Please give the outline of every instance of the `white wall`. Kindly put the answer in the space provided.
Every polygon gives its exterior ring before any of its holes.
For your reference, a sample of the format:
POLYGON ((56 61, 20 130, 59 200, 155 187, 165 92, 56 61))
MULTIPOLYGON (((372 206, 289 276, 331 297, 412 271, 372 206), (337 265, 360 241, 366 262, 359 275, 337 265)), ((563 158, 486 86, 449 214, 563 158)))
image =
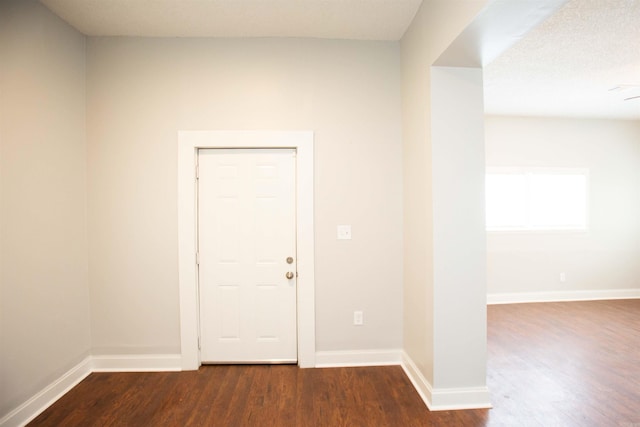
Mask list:
MULTIPOLYGON (((486 325, 486 239, 484 215, 484 119, 482 70, 478 68, 433 67, 431 71, 432 141, 433 200, 434 328, 434 388, 452 390, 450 389, 486 388, 486 325)), ((473 397, 477 401, 489 402, 486 390, 473 397)))
POLYGON ((400 348, 402 339, 402 196, 400 51, 398 43, 266 39, 240 40, 109 38, 91 38, 88 47, 88 71, 89 259, 94 353, 178 353, 180 349, 178 304, 177 236, 177 130, 315 130, 316 349, 320 351, 400 348), (337 224, 352 224, 353 241, 336 241, 337 224), (364 326, 352 326, 353 310, 364 310, 364 326))
MULTIPOLYGON (((444 178, 434 168, 438 149, 434 145, 433 126, 436 119, 433 109, 433 70, 431 65, 472 20, 485 4, 485 1, 432 1, 423 3, 402 41, 403 145, 404 227, 404 340, 403 347, 406 355, 415 366, 415 376, 424 378, 425 383, 423 391, 435 406, 442 406, 434 399, 438 389, 483 386, 477 380, 485 371, 484 363, 486 355, 483 351, 486 341, 477 348, 476 333, 482 333, 483 324, 472 330, 471 351, 461 358, 446 356, 467 345, 457 339, 447 340, 445 331, 452 327, 456 330, 468 320, 460 316, 460 305, 455 303, 446 287, 447 280, 435 277, 434 261, 439 243, 434 238, 435 216, 436 180, 444 178), (455 365, 464 360, 473 360, 472 373, 455 365), (453 313, 450 317, 451 324, 444 322, 447 312, 453 313), (455 371, 460 372, 464 378, 456 377, 455 371)), ((440 172, 449 167, 456 170, 475 155, 478 164, 482 165, 482 157, 475 148, 482 147, 482 132, 470 142, 473 148, 471 157, 459 162, 455 157, 447 157, 441 165, 440 172)), ((478 312, 482 318, 483 306, 482 301, 470 304, 474 309, 473 318, 478 312)), ((439 133, 438 139, 441 149, 447 152, 446 137, 439 133)), ((468 286, 468 281, 456 282, 455 293, 468 286)), ((449 259, 450 255, 440 251, 440 262, 449 259)), ((465 113, 461 112, 456 123, 465 121, 465 113)), ((471 127, 479 132, 475 118, 471 127)), ((454 400, 462 396, 454 393, 454 400)), ((474 167, 471 176, 478 171, 474 167)), ((478 289, 484 289, 481 282, 478 289)))
POLYGON ((57 378, 84 358, 90 350, 89 307, 87 268, 85 112, 85 39, 36 1, 0 1, 0 168, 1 172, 0 225, 1 270, 0 281, 0 418, 57 378))
POLYGON ((506 117, 490 116, 486 118, 486 166, 517 166, 589 168, 589 228, 587 232, 542 232, 522 233, 488 232, 488 290, 490 294, 562 293, 585 291, 608 291, 640 288, 640 170, 640 122, 628 121, 506 117), (566 282, 560 282, 560 272, 566 273, 566 282))

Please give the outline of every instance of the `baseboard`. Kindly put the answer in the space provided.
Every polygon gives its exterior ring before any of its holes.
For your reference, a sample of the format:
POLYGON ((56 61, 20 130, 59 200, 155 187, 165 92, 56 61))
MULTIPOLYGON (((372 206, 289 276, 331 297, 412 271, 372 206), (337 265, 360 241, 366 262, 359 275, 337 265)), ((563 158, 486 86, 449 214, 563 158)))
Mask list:
POLYGON ((434 389, 427 379, 423 376, 411 358, 403 350, 402 355, 402 365, 403 369, 427 407, 431 411, 474 409, 491 408, 488 389, 486 386, 482 387, 478 387, 447 389, 434 389))
POLYGON ((170 355, 106 355, 90 356, 39 392, 23 404, 0 419, 0 427, 14 427, 23 426, 32 420, 85 378, 92 372, 138 372, 181 371, 181 355, 168 354, 170 355))
POLYGON ((316 352, 316 359, 315 368, 341 367, 376 366, 397 365, 401 364, 401 350, 364 350, 342 351, 320 351, 316 352))
POLYGON ((439 389, 433 390, 431 411, 457 410, 476 409, 487 409, 492 408, 490 400, 488 387, 477 387, 446 389, 439 389))
POLYGON ((636 299, 640 298, 640 289, 634 289, 595 290, 569 291, 532 292, 512 293, 491 293, 487 295, 487 304, 507 304, 522 303, 545 302, 578 301, 601 300, 626 299, 636 299))
POLYGON ((92 356, 92 372, 143 372, 166 371, 181 371, 182 361, 180 354, 163 354, 161 355, 98 355, 92 356))
POLYGON ((402 351, 402 361, 401 365, 405 373, 429 410, 433 407, 431 398, 433 393, 430 382, 425 378, 412 360, 405 351, 402 351))
POLYGON ((91 373, 91 356, 85 359, 17 408, 12 411, 0 420, 0 427, 13 427, 24 426, 36 417, 47 408, 75 386, 79 383, 91 373))
MULTIPOLYGON (((181 357, 178 353, 167 355, 104 355, 90 356, 0 420, 0 427, 14 427, 23 426, 32 420, 85 378, 92 372, 134 372, 181 371, 181 357)), ((408 355, 403 350, 356 350, 352 351, 329 351, 316 353, 316 368, 401 365, 428 408, 433 411, 459 409, 486 408, 490 407, 487 387, 478 388, 434 390, 431 385, 422 375, 408 355)))

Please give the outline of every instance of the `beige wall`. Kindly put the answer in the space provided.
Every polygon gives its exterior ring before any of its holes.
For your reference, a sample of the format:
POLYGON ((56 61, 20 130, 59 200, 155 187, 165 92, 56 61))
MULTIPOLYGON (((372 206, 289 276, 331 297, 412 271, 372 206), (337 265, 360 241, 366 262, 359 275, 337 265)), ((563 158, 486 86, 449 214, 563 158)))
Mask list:
POLYGON ((35 1, 2 1, 0 5, 0 165, 1 174, 0 223, 1 266, 0 285, 0 418, 57 378, 88 355, 90 347, 89 308, 87 273, 85 111, 85 38, 35 1))
POLYGON ((503 117, 491 116, 486 118, 486 166, 518 166, 589 168, 589 232, 538 232, 522 233, 488 232, 488 294, 609 290, 640 288, 640 161, 640 122, 630 121, 503 117), (566 273, 566 282, 560 283, 560 272, 566 273))
POLYGON ((318 351, 401 348, 402 308, 402 192, 400 62, 399 43, 267 39, 243 40, 108 38, 91 38, 88 47, 88 70, 89 260, 94 353, 176 353, 180 351, 178 304, 177 236, 177 131, 182 130, 311 130, 315 132, 316 343, 318 351), (353 241, 336 241, 337 224, 352 224, 353 241), (364 326, 352 327, 353 310, 364 310, 364 326))
POLYGON ((404 245, 403 346, 405 351, 428 382, 434 385, 434 306, 438 302, 434 301, 433 230, 433 199, 431 121, 431 65, 449 45, 465 28, 486 2, 482 1, 459 1, 427 0, 422 5, 402 41, 403 147, 403 189, 405 196, 403 202, 404 245))

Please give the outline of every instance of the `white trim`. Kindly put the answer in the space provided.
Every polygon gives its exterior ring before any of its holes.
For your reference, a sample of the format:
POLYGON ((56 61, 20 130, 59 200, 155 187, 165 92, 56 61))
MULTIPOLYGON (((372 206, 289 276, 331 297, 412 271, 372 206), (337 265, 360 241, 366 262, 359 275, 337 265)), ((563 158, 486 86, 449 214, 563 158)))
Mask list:
POLYGON ((182 358, 180 354, 165 354, 155 355, 98 355, 92 357, 92 372, 148 372, 171 371, 180 371, 182 366, 181 364, 182 358))
MULTIPOLYGON (((35 418, 93 372, 157 372, 182 370, 183 355, 179 354, 149 355, 105 355, 89 356, 80 363, 0 420, 0 427, 10 427, 23 426, 35 418)), ((354 350, 352 351, 332 351, 318 352, 314 358, 318 368, 400 365, 430 411, 463 409, 490 408, 487 387, 433 390, 430 384, 420 372, 409 356, 403 350, 354 350)))
POLYGON ((546 302, 577 301, 603 300, 624 299, 636 299, 640 298, 640 287, 633 289, 590 290, 570 291, 527 292, 517 293, 491 293, 487 295, 487 304, 491 305, 496 304, 506 304, 523 303, 546 302))
POLYGON ((431 411, 474 409, 491 408, 488 389, 486 386, 480 387, 441 389, 434 389, 427 379, 423 375, 407 353, 402 351, 402 366, 407 376, 422 399, 427 407, 431 411))
POLYGON ((344 367, 375 366, 400 365, 402 360, 401 355, 401 350, 397 349, 391 350, 363 350, 341 351, 318 351, 316 354, 316 368, 344 367))
POLYGON ((429 410, 431 410, 432 406, 431 397, 433 393, 431 385, 427 379, 422 374, 413 361, 405 351, 402 351, 402 361, 401 365, 405 373, 429 410))
POLYGON ((478 409, 488 409, 492 408, 490 400, 488 387, 484 386, 482 387, 454 388, 448 389, 434 389, 432 393, 432 404, 431 411, 457 410, 478 409))
POLYGON ((0 421, 0 427, 6 427, 23 426, 31 421, 65 394, 79 383, 91 373, 91 357, 88 357, 54 381, 32 397, 5 416, 0 421))
POLYGON ((196 249, 196 220, 195 163, 198 148, 295 148, 297 153, 296 179, 297 187, 297 242, 298 294, 297 298, 298 314, 298 365, 303 368, 315 366, 315 295, 314 260, 313 175, 313 132, 307 131, 178 131, 178 248, 181 344, 182 370, 197 370, 200 364, 198 346, 198 313, 197 280, 195 255, 196 249))
POLYGON ((181 354, 151 354, 149 355, 105 355, 89 356, 77 365, 8 414, 0 420, 0 427, 24 426, 54 403, 93 372, 150 372, 181 371, 181 354))

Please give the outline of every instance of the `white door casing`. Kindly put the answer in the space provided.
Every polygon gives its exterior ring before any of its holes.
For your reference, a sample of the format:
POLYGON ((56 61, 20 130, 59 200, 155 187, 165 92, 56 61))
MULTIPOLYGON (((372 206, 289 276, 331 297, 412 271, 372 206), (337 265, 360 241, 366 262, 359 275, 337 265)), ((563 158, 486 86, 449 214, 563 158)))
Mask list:
POLYGON ((200 149, 198 155, 198 268, 201 358, 201 363, 297 363, 296 327, 295 172, 295 149, 200 149))
POLYGON ((297 290, 297 328, 298 366, 303 367, 315 367, 315 310, 313 192, 313 132, 305 131, 179 131, 178 136, 178 250, 181 350, 181 370, 196 370, 200 365, 198 342, 199 322, 198 307, 196 258, 197 242, 196 209, 197 204, 196 163, 198 150, 208 148, 290 148, 296 150, 296 210, 297 290))

